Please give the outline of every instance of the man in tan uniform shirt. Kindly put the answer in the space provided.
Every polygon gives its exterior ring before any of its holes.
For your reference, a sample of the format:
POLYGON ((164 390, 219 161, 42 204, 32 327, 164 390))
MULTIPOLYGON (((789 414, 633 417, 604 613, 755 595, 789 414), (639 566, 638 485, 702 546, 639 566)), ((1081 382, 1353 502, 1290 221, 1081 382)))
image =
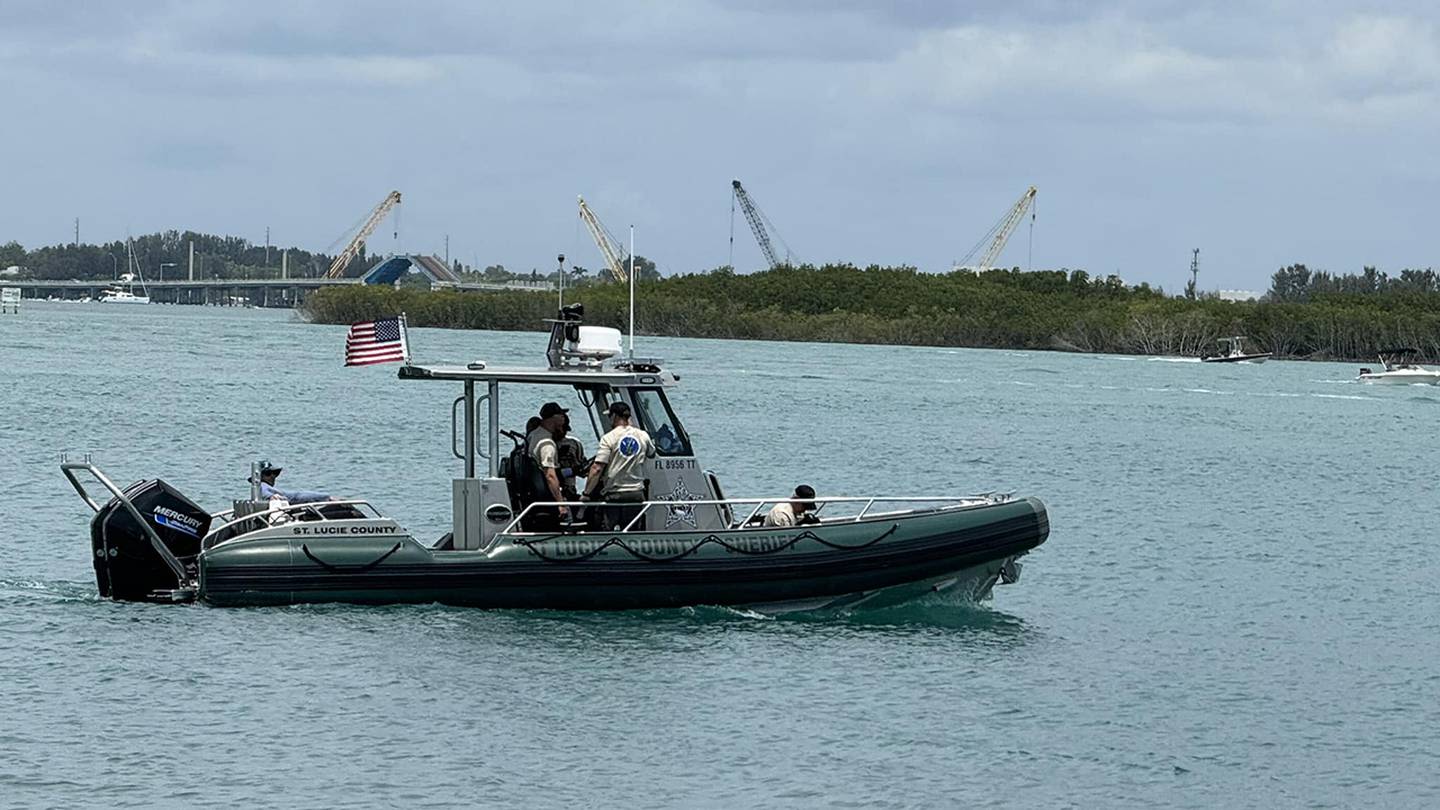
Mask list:
MULTIPOLYGON (((547 402, 542 407, 539 415, 542 422, 527 435, 527 444, 532 463, 540 475, 534 483, 536 500, 561 502, 566 500, 559 475, 558 450, 554 435, 555 431, 563 425, 568 411, 555 402, 547 402)), ((531 531, 551 531, 560 520, 569 518, 569 508, 563 505, 558 507, 536 507, 531 510, 531 531)))
POLYGON ((815 492, 813 488, 807 485, 802 484, 797 486, 790 501, 779 503, 768 512, 762 524, 767 527, 790 527, 806 521, 807 514, 816 507, 814 503, 815 492))

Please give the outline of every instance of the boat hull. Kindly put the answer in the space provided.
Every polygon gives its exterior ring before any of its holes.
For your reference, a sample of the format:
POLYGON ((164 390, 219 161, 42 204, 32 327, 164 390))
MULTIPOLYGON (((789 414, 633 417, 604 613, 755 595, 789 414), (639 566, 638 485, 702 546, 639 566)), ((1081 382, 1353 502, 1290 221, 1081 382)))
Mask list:
POLYGON ((1255 363, 1262 363, 1271 357, 1270 353, 1263 353, 1259 354, 1204 357, 1201 362, 1212 363, 1236 363, 1240 362, 1255 363))
POLYGON ((756 528, 714 533, 692 531, 565 535, 515 535, 487 551, 449 551, 429 549, 403 534, 265 537, 224 544, 202 553, 199 562, 199 598, 216 606, 337 602, 372 604, 436 603, 491 608, 611 610, 710 605, 753 606, 765 609, 805 609, 913 596, 941 589, 960 589, 983 598, 1008 564, 1046 540, 1050 526, 1044 504, 1029 498, 1004 503, 782 529, 756 528))
POLYGON ((1358 379, 1362 382, 1370 384, 1403 385, 1435 385, 1440 384, 1440 373, 1434 372, 1404 372, 1384 372, 1365 374, 1361 374, 1358 379))

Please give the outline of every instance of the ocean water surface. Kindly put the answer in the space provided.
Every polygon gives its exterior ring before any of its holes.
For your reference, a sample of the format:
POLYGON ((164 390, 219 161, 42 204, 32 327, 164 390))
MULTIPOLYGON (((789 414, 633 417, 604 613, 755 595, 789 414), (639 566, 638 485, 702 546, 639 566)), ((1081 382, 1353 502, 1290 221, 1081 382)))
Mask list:
MULTIPOLYGON (((98 599, 90 570, 86 509, 58 472, 59 452, 90 453, 120 483, 158 475, 215 511, 244 493, 249 460, 264 457, 286 468, 281 483, 367 498, 425 539, 449 530, 451 384, 397 381, 394 367, 342 368, 343 328, 305 324, 289 311, 27 303, 19 316, 0 316, 0 656, 0 806, 706 807, 1123 806, 1432 806, 1440 801, 1440 729, 1435 479, 1440 388, 1361 386, 1351 365, 1289 362, 1225 366, 1172 358, 641 338, 642 353, 662 356, 683 377, 674 402, 703 459, 734 495, 772 495, 809 482, 823 495, 948 494, 1001 490, 1041 496, 1051 510, 1051 539, 1024 560, 1023 578, 980 605, 937 602, 845 614, 780 618, 716 608, 607 614, 482 611, 433 606, 230 609, 109 603, 98 599)), ((540 364, 542 334, 414 330, 417 360, 540 364)), ((517 426, 555 391, 507 390, 503 414, 517 426)))

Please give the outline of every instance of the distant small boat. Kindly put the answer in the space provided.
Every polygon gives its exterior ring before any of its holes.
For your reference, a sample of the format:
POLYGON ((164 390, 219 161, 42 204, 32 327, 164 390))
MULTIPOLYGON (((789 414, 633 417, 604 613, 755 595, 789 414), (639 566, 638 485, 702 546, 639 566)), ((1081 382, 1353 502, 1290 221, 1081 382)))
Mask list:
POLYGON ((1228 363, 1241 362, 1247 362, 1260 363, 1272 356, 1270 352, 1257 352, 1247 353, 1244 348, 1245 336, 1233 336, 1217 339, 1220 349, 1219 353, 1202 355, 1202 362, 1228 363))
POLYGON ((1381 350, 1378 354, 1383 370, 1378 372, 1365 368, 1361 369, 1358 379, 1363 382, 1375 384, 1395 384, 1402 385, 1425 384, 1433 385, 1440 384, 1440 372, 1424 368, 1409 361, 1410 356, 1418 354, 1418 350, 1414 348, 1392 348, 1381 350))

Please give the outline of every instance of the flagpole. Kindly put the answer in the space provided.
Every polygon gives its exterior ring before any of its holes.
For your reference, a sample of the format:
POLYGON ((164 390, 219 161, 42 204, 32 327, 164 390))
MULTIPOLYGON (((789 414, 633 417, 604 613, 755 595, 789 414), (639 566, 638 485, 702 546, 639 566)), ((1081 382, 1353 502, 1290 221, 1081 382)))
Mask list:
POLYGON ((408 341, 408 318, 403 311, 399 316, 400 320, 400 329, 402 345, 402 352, 404 356, 404 365, 410 365, 411 361, 410 349, 408 341))
POLYGON ((634 228, 633 223, 630 227, 630 262, 629 285, 629 357, 634 360, 635 322, 635 299, 636 269, 634 239, 634 228))

